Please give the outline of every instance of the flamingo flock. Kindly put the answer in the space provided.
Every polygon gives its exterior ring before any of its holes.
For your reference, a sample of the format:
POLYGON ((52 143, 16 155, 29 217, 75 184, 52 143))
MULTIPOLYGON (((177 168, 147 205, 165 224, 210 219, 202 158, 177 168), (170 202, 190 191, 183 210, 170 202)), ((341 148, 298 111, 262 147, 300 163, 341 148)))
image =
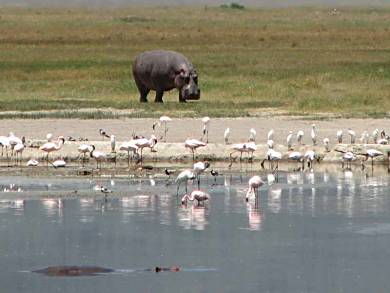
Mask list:
MULTIPOLYGON (((299 169, 304 169, 306 161, 309 168, 313 168, 314 163, 321 161, 326 154, 334 150, 342 153, 340 161, 349 168, 351 163, 359 159, 363 167, 370 158, 372 167, 377 157, 389 156, 389 152, 387 153, 376 149, 374 145, 382 145, 389 144, 390 138, 384 130, 374 129, 371 133, 367 130, 362 131, 359 142, 364 145, 360 150, 351 149, 356 142, 357 133, 349 127, 346 131, 341 129, 337 131, 335 137, 324 137, 319 141, 319 129, 314 123, 309 129, 289 130, 284 144, 279 135, 275 141, 275 129, 270 129, 266 134, 265 142, 268 149, 260 165, 264 168, 267 160, 270 170, 277 170, 282 159, 297 162, 299 169), (304 144, 306 130, 310 134, 311 144, 304 144), (282 148, 287 147, 287 152, 282 148), (340 150, 339 145, 344 146, 340 150)), ((88 154, 89 158, 95 160, 97 169, 102 169, 102 163, 116 156, 117 151, 127 153, 128 164, 130 168, 130 161, 135 160, 137 164, 142 163, 144 150, 148 149, 152 152, 156 152, 155 147, 159 141, 164 144, 167 140, 168 124, 174 124, 174 120, 167 116, 162 116, 152 125, 153 133, 148 137, 133 133, 129 140, 123 142, 118 145, 115 134, 110 134, 102 128, 97 130, 103 142, 108 137, 111 154, 96 148, 95 144, 84 143, 76 147, 80 157, 81 166, 84 167, 88 154), (163 132, 161 136, 157 133, 160 126, 163 126, 163 132)), ((249 136, 238 143, 232 143, 231 139, 232 127, 227 127, 223 133, 224 148, 229 151, 230 167, 235 160, 234 155, 238 153, 240 161, 244 160, 242 155, 247 154, 248 161, 254 161, 258 146, 258 131, 253 127, 249 129, 249 136)), ((23 155, 27 147, 25 137, 20 138, 11 131, 8 136, 0 136, 1 157, 5 157, 10 161, 14 159, 16 165, 22 165, 23 155)), ((40 152, 45 155, 45 161, 47 166, 51 165, 56 168, 66 166, 66 160, 62 156, 57 160, 51 160, 51 154, 60 153, 65 143, 76 141, 68 136, 66 141, 64 136, 59 136, 55 141, 51 132, 45 136, 47 142, 39 147, 40 152)), ((212 119, 207 116, 200 119, 201 127, 198 137, 188 137, 184 142, 184 147, 190 151, 194 162, 196 159, 198 150, 208 148, 209 140, 215 139, 213 135, 210 136, 210 131, 212 119)), ((29 157, 26 165, 31 167, 39 165, 37 158, 29 157)), ((194 133, 197 128, 194 124, 194 133)))

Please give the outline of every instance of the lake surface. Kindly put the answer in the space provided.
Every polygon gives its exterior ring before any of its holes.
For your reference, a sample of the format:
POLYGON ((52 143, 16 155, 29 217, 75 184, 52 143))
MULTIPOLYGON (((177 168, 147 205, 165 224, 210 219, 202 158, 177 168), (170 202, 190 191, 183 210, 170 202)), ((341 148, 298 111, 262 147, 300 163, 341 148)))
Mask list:
POLYGON ((316 173, 279 173, 278 182, 261 188, 258 200, 253 199, 246 203, 245 196, 249 175, 231 174, 219 177, 216 185, 211 177, 202 179, 201 188, 210 192, 211 199, 203 208, 193 204, 182 206, 176 194, 176 185, 166 185, 166 179, 145 179, 79 178, 75 179, 53 178, 1 177, 0 218, 0 272, 1 292, 218 292, 390 292, 390 221, 389 178, 386 174, 370 177, 358 172, 316 173), (117 269, 117 273, 80 277, 52 277, 29 272, 52 265, 94 265, 117 269), (168 266, 178 265, 183 271, 157 273, 141 270, 158 266, 168 266), (101 183, 114 191, 106 201, 100 192, 93 189, 101 183), (82 196, 72 194, 74 190, 87 192, 82 196))

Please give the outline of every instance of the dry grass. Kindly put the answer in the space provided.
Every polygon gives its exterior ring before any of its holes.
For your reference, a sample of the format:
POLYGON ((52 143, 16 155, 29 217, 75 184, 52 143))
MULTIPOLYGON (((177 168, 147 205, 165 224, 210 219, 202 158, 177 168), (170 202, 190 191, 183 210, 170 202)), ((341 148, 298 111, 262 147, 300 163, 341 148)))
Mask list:
POLYGON ((237 10, 214 8, 158 8, 132 7, 114 10, 1 8, 0 16, 0 110, 36 110, 98 108, 111 107, 121 109, 136 109, 139 116, 152 116, 165 112, 179 116, 211 115, 216 116, 244 116, 260 112, 263 107, 273 107, 292 112, 339 112, 348 115, 360 115, 382 116, 390 111, 390 8, 366 9, 340 9, 338 14, 333 14, 327 9, 307 8, 264 10, 257 9, 237 10), (165 96, 165 105, 138 104, 138 93, 131 77, 131 61, 141 51, 158 48, 182 51, 196 66, 200 73, 201 101, 184 105, 178 103, 177 93, 173 91, 165 96))

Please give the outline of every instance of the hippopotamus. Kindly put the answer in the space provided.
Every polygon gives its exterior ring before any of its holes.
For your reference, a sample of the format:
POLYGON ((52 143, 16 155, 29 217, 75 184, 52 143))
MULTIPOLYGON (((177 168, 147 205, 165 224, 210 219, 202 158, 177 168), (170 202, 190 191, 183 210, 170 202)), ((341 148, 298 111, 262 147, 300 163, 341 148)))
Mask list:
POLYGON ((142 53, 136 57, 133 63, 133 76, 140 94, 140 102, 147 102, 147 96, 150 90, 156 90, 155 102, 163 102, 162 98, 165 91, 169 91, 176 87, 179 91, 179 102, 185 102, 188 100, 198 100, 200 97, 200 90, 198 87, 198 76, 194 67, 186 57, 180 53, 172 51, 158 50, 148 51, 142 53))
POLYGON ((52 266, 32 271, 34 273, 38 273, 43 274, 48 276, 61 277, 67 277, 90 276, 96 276, 98 275, 125 271, 128 272, 154 272, 158 273, 163 272, 179 272, 181 269, 177 266, 167 267, 163 267, 157 266, 153 268, 140 269, 132 270, 115 270, 115 269, 96 266, 52 266))

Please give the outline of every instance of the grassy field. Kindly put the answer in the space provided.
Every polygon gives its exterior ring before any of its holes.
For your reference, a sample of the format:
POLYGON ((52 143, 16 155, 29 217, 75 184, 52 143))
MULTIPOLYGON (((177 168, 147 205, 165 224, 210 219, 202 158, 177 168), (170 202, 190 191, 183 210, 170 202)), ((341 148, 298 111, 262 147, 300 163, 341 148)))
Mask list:
MULTIPOLYGON (((285 111, 292 114, 327 112, 339 113, 343 115, 383 117, 390 113, 390 8, 363 9, 351 8, 341 8, 335 13, 325 8, 263 9, 251 9, 239 10, 214 7, 183 8, 175 7, 132 7, 112 10, 0 8, 0 111, 29 111, 58 110, 58 112, 43 113, 35 116, 83 117, 86 113, 72 111, 84 108, 102 108, 129 109, 128 115, 138 117, 157 116, 165 112, 173 116, 241 116, 258 115, 265 111, 285 111), (142 104, 138 103, 138 93, 132 78, 131 65, 134 56, 143 51, 158 48, 176 50, 185 54, 198 69, 202 96, 199 102, 179 104, 176 90, 166 95, 164 105, 142 104)), ((100 110, 88 117, 107 117, 100 110)), ((148 100, 153 101, 153 92, 148 100)))

